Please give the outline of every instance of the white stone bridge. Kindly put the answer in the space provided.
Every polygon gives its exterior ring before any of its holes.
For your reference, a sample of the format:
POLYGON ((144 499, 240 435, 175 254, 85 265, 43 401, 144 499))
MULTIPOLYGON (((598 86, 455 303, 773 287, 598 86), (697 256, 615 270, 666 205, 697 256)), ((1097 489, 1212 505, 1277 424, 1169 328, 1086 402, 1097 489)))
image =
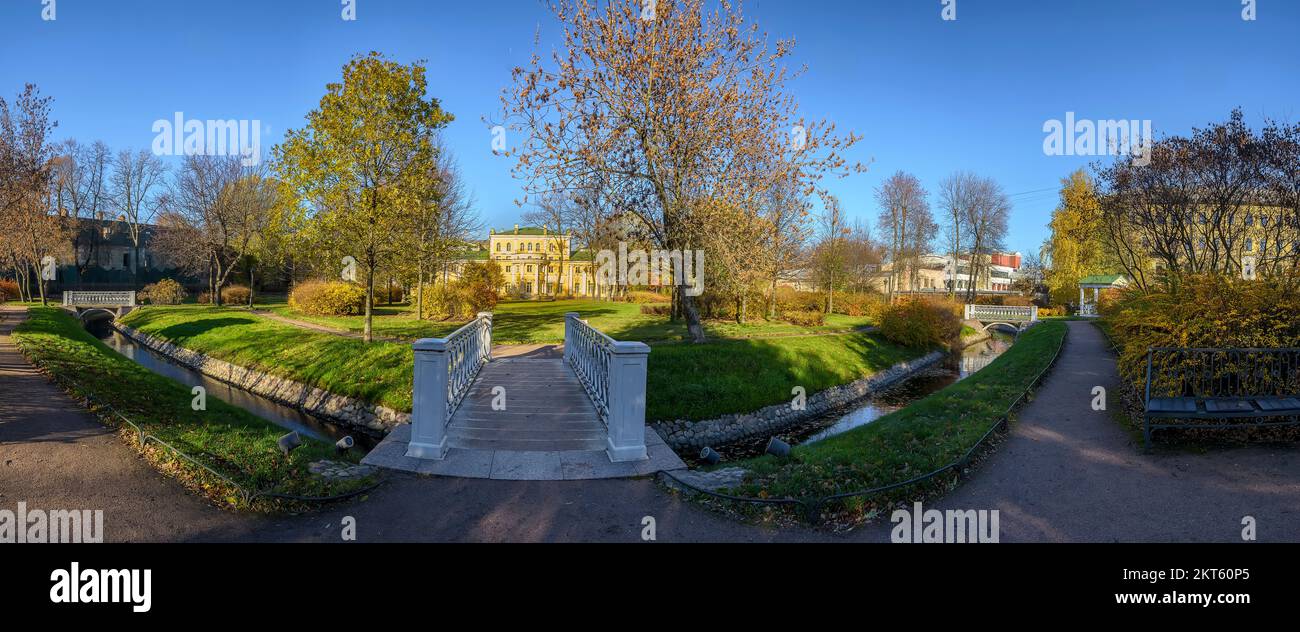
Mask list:
POLYGON ((965 309, 964 319, 968 321, 978 321, 985 332, 997 325, 1018 331, 1022 331, 1038 321, 1038 306, 1002 306, 966 304, 965 309))
POLYGON ((104 312, 115 318, 124 315, 137 307, 136 291, 64 291, 62 305, 66 309, 72 311, 80 318, 95 312, 104 312))
POLYGON ((649 475, 661 470, 683 468, 684 464, 645 422, 646 386, 649 347, 643 343, 615 341, 573 313, 567 313, 563 357, 492 357, 492 315, 486 312, 447 338, 419 340, 414 344, 415 356, 412 424, 398 427, 364 459, 365 464, 435 475, 521 480, 591 479, 649 475))

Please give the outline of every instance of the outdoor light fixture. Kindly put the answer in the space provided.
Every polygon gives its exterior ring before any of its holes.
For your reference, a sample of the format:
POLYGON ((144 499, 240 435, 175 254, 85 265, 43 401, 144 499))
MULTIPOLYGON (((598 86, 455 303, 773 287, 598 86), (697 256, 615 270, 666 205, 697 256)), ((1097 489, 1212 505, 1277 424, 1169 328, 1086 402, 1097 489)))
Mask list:
POLYGON ((302 442, 298 433, 294 431, 279 438, 277 444, 284 455, 288 455, 293 450, 301 446, 302 442))
POLYGON ((792 449, 790 445, 776 437, 772 437, 766 447, 766 453, 779 457, 788 457, 790 454, 792 449))
POLYGON ((341 453, 349 450, 354 447, 355 443, 353 438, 350 436, 344 436, 335 443, 336 450, 341 453))
POLYGON ((701 460, 710 465, 717 464, 721 459, 721 455, 710 447, 705 447, 700 452, 699 457, 701 460))

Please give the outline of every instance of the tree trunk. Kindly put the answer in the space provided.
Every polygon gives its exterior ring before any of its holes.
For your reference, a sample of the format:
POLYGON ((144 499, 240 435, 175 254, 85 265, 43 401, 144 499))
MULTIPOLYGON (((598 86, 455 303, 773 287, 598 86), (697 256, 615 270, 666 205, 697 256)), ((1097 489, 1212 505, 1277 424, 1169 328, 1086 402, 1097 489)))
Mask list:
POLYGON ((424 312, 423 308, 424 300, 424 289, 423 262, 418 263, 417 272, 417 295, 416 299, 417 315, 417 320, 424 320, 424 312))
POLYGON ((363 340, 367 343, 372 342, 372 310, 374 291, 374 266, 372 265, 368 269, 365 309, 363 340))
POLYGON ((249 291, 248 308, 253 310, 254 302, 254 291, 255 277, 254 268, 250 263, 249 268, 249 291))
POLYGON ((680 286, 679 289, 681 296, 682 309, 687 322, 687 328, 693 343, 702 343, 707 341, 701 322, 700 315, 695 302, 695 297, 691 296, 685 292, 685 286, 680 286))
POLYGON ((768 320, 776 320, 778 278, 775 274, 772 279, 768 309, 768 320))

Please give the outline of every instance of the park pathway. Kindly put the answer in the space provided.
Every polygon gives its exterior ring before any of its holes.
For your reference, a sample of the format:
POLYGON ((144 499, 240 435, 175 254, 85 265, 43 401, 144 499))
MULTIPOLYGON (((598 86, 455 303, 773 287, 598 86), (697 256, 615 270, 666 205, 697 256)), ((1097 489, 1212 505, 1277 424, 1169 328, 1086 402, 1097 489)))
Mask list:
POLYGON ((225 533, 230 538, 240 537, 266 524, 263 518, 219 510, 156 471, 122 440, 34 369, 15 346, 10 333, 26 316, 26 308, 0 307, 0 509, 16 511, 21 501, 30 510, 103 510, 105 541, 154 541, 175 539, 178 534, 197 531, 225 533))
MULTIPOLYGON (((1069 322, 1069 337, 1057 363, 1032 400, 1019 413, 1009 435, 959 488, 947 496, 925 505, 927 509, 998 509, 1003 542, 1241 541, 1242 518, 1249 515, 1257 520, 1259 541, 1300 541, 1300 452, 1293 446, 1209 447, 1203 454, 1161 446, 1158 434, 1154 454, 1141 454, 1140 437, 1131 436, 1111 414, 1118 414, 1120 385, 1114 358, 1099 330, 1090 322, 1069 322), (1098 385, 1106 388, 1110 412, 1092 410, 1092 389, 1098 385)), ((867 527, 860 535, 869 540, 888 541, 888 522, 867 527)))

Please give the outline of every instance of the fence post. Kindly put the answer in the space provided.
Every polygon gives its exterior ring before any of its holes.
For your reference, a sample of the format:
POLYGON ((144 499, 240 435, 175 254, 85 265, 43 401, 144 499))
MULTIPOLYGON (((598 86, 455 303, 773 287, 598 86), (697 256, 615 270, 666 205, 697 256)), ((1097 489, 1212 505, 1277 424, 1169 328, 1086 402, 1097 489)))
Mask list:
POLYGON ((574 323, 580 318, 580 314, 576 312, 569 312, 565 314, 565 328, 564 335, 563 356, 564 362, 566 366, 572 366, 572 345, 575 341, 574 334, 574 323))
POLYGON ((648 459, 645 438, 646 387, 649 347, 642 342, 616 342, 610 359, 608 403, 609 411, 607 423, 608 427, 607 453, 612 462, 622 462, 644 460, 648 459))
POLYGON ((484 321, 484 325, 480 333, 481 339, 481 343, 484 348, 484 357, 486 361, 491 362, 492 356, 493 312, 481 312, 477 314, 477 320, 484 321))
POLYGON ((446 339, 422 339, 413 344, 415 358, 413 388, 412 427, 410 440, 406 456, 424 459, 442 460, 447 452, 446 433, 448 401, 449 361, 446 339))
POLYGON ((972 305, 966 304, 964 307, 964 320, 972 320, 972 305))
POLYGON ((1039 307, 1035 305, 1032 308, 1031 322, 1036 322, 1039 320, 1038 315, 1039 307))

